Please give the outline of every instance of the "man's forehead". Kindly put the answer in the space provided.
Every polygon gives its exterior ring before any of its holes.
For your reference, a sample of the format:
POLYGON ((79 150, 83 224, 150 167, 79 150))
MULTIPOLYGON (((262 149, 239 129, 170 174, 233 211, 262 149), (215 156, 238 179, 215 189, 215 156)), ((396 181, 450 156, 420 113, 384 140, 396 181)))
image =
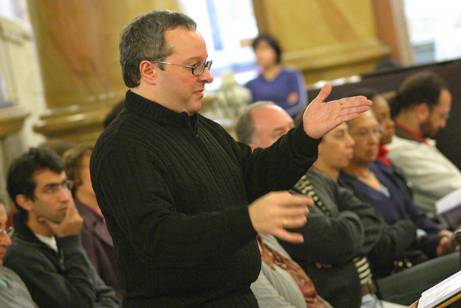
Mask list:
POLYGON ((208 55, 206 50, 206 46, 205 42, 203 38, 199 32, 195 30, 191 30, 181 27, 176 28, 165 31, 165 40, 168 47, 173 51, 172 55, 178 54, 185 58, 186 60, 191 59, 206 59, 208 55))
POLYGON ((66 179, 66 175, 64 171, 58 173, 53 171, 49 169, 40 169, 34 173, 33 178, 37 186, 38 185, 45 185, 49 183, 58 181, 58 182, 62 181, 66 179))

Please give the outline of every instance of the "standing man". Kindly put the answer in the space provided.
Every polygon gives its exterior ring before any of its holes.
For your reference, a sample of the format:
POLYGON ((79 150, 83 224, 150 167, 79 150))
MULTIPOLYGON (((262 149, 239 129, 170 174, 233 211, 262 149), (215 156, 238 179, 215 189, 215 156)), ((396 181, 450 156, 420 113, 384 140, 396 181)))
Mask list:
POLYGON ((349 98, 323 104, 331 88, 326 86, 304 114, 304 122, 268 150, 252 152, 248 146, 236 142, 219 125, 199 114, 206 84, 212 82, 211 65, 203 38, 196 30, 195 22, 183 14, 165 11, 155 11, 135 19, 123 32, 120 45, 120 58, 124 80, 129 89, 122 112, 100 137, 93 153, 91 164, 91 175, 94 189, 119 256, 119 264, 126 287, 124 307, 214 306, 218 307, 258 307, 249 285, 258 277, 261 262, 256 242, 256 233, 270 234, 290 242, 303 242, 302 236, 285 230, 305 225, 309 198, 292 195, 286 192, 315 160, 319 138, 332 128, 368 109, 370 102, 364 98, 349 98))

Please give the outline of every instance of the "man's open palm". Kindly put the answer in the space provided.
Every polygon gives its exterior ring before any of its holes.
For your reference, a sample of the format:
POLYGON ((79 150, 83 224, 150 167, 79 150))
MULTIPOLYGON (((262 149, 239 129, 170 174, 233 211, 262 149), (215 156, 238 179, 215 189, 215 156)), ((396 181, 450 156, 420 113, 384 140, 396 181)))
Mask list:
POLYGON ((342 123, 353 119, 357 117, 362 113, 368 110, 372 102, 362 96, 358 96, 345 98, 328 102, 324 102, 331 92, 331 85, 325 84, 317 96, 308 106, 303 115, 303 122, 304 130, 309 137, 316 139, 320 138, 335 127, 342 123))

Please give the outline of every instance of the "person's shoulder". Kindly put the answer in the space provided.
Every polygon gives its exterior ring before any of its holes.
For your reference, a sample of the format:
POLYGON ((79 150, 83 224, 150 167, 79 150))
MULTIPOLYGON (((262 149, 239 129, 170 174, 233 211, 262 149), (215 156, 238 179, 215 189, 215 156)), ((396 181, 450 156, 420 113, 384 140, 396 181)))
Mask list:
POLYGON ((8 249, 5 255, 4 260, 5 266, 12 268, 14 270, 16 270, 18 266, 21 267, 26 267, 38 262, 42 263, 43 255, 38 246, 31 243, 26 242, 22 240, 15 240, 12 244, 8 249))
POLYGON ((298 77, 302 74, 297 69, 289 67, 283 67, 281 73, 282 74, 283 74, 290 77, 298 77))

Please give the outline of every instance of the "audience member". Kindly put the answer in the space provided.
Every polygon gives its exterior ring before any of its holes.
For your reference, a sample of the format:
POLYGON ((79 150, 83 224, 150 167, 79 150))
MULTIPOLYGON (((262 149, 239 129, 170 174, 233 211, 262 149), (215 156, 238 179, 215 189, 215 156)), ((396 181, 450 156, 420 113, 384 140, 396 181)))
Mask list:
POLYGON ((93 146, 89 144, 81 144, 71 149, 65 153, 63 157, 66 175, 72 183, 72 192, 77 210, 82 217, 84 221, 83 227, 81 231, 81 239, 84 250, 92 263, 98 274, 104 282, 115 290, 118 299, 122 300, 122 289, 117 271, 116 257, 112 239, 108 231, 104 218, 98 205, 91 181, 89 164, 93 146))
POLYGON ((452 99, 451 94, 444 81, 433 72, 420 72, 409 77, 403 82, 398 91, 392 107, 396 115, 396 135, 389 147, 389 156, 393 163, 400 168, 411 185, 414 193, 415 205, 431 218, 435 217, 435 202, 449 193, 461 187, 461 173, 436 147, 433 139, 439 130, 445 127, 450 112, 452 99))
POLYGON ((0 307, 7 308, 32 308, 37 307, 32 298, 26 286, 20 277, 15 272, 3 265, 3 261, 6 251, 11 244, 11 236, 14 230, 12 227, 6 228, 7 215, 3 200, 0 200, 0 307))
MULTIPOLYGON (((345 189, 341 188, 315 168, 324 155, 328 155, 333 151, 339 154, 339 162, 348 160, 347 156, 352 154, 352 139, 348 137, 346 124, 342 124, 325 135, 319 146, 319 157, 312 168, 302 177, 294 187, 294 191, 313 197, 315 204, 310 210, 308 222, 300 231, 304 236, 304 243, 297 245, 281 242, 284 247, 294 259, 313 280, 318 290, 319 294, 335 307, 360 307, 377 306, 381 304, 374 294, 376 292, 367 260, 364 256, 375 246, 376 242, 381 236, 383 222, 375 215, 375 211, 369 206, 353 196, 351 192, 345 189), (342 147, 328 148, 328 142, 330 138, 342 138, 342 147)), ((236 130, 239 140, 251 144, 255 147, 268 147, 294 126, 293 120, 281 108, 269 103, 260 103, 248 107, 239 119, 236 130)))
POLYGON ((391 225, 401 220, 411 220, 423 234, 418 237, 418 247, 430 258, 447 253, 452 235, 450 231, 442 229, 429 219, 415 207, 407 188, 400 178, 396 177, 388 167, 375 161, 377 157, 381 133, 381 127, 370 110, 356 119, 349 122, 349 132, 355 142, 353 157, 350 164, 346 167, 340 177, 341 181, 353 189, 368 202, 383 216, 387 223, 391 225))
POLYGON ((307 100, 307 96, 302 75, 297 71, 285 67, 281 64, 282 56, 282 50, 275 38, 268 34, 261 34, 253 40, 252 47, 255 52, 257 64, 261 67, 261 71, 257 77, 246 84, 246 87, 251 91, 253 101, 272 101, 287 111, 294 118, 303 108, 307 100))
POLYGON ((303 242, 302 236, 284 229, 302 226, 306 221, 307 205, 311 203, 309 198, 292 195, 285 191, 271 192, 289 189, 316 158, 318 140, 332 128, 368 109, 370 102, 364 98, 349 98, 323 103, 332 88, 326 85, 305 113, 303 123, 269 149, 252 152, 249 147, 236 142, 216 123, 200 115, 205 85, 213 80, 205 44, 192 19, 180 13, 156 11, 137 18, 123 32, 120 45, 122 69, 125 83, 129 87, 122 112, 101 135, 92 154, 91 175, 94 190, 119 256, 119 264, 126 287, 123 306, 128 307, 157 306, 202 306, 254 307, 258 305, 249 287, 260 273, 260 261, 255 234, 273 235, 288 241, 303 242))
MULTIPOLYGON (((298 264, 291 259, 286 251, 282 248, 274 237, 270 236, 260 236, 258 240, 262 261, 262 265, 260 274, 258 278, 251 286, 260 307, 289 307, 290 305, 296 307, 311 307, 327 307, 328 305, 317 293, 311 280, 298 264)), ((284 134, 294 127, 293 120, 288 114, 271 102, 258 102, 246 108, 238 119, 236 126, 237 136, 240 141, 250 145, 254 148, 255 145, 265 148, 269 146, 280 138, 284 134), (258 116, 253 113, 263 113, 258 116), (256 117, 259 121, 252 121, 256 117)))
POLYGON ((41 307, 116 307, 117 303, 113 291, 103 283, 90 264, 81 246, 79 235, 83 221, 75 208, 70 191, 62 162, 58 156, 51 150, 33 148, 13 161, 8 171, 7 182, 7 187, 10 197, 15 203, 18 210, 13 219, 15 231, 12 244, 8 250, 5 259, 5 265, 15 271, 22 279, 28 288, 34 301, 41 307))

